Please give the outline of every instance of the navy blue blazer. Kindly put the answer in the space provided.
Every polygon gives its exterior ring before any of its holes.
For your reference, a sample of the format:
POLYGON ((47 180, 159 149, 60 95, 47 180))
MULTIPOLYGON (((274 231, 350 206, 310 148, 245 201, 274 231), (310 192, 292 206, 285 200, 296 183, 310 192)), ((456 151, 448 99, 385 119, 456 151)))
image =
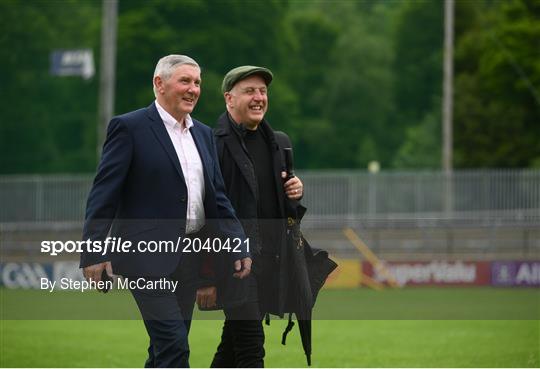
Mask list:
MULTIPOLYGON (((133 242, 129 252, 110 252, 105 255, 86 251, 81 254, 80 268, 110 260, 115 274, 130 276, 167 276, 174 271, 180 260, 184 244, 175 252, 141 253, 134 246, 140 241, 172 241, 176 243, 179 237, 184 237, 187 206, 187 189, 179 160, 171 140, 154 103, 147 107, 113 118, 109 124, 101 158, 95 179, 88 198, 82 240, 103 241, 108 235, 133 242)), ((200 122, 193 120, 194 125, 190 130, 203 164, 205 189, 204 205, 207 227, 216 236, 245 239, 245 235, 225 192, 212 130, 200 122)), ((242 241, 240 253, 230 253, 231 267, 234 260, 249 256, 246 243, 242 241)))

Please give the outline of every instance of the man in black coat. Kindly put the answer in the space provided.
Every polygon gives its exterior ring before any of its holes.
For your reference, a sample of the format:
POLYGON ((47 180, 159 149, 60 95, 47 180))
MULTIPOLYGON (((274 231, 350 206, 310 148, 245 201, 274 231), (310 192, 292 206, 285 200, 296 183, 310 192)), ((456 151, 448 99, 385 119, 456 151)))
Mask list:
MULTIPOLYGON (((249 238, 253 257, 252 275, 247 278, 248 300, 241 306, 225 309, 226 318, 220 343, 211 365, 213 367, 264 367, 264 333, 262 325, 263 315, 269 313, 283 317, 287 280, 285 232, 286 228, 285 199, 298 200, 303 196, 303 184, 296 176, 286 181, 281 151, 275 133, 264 117, 268 107, 267 89, 273 78, 271 71, 265 68, 253 66, 243 66, 232 69, 225 75, 222 86, 227 110, 218 120, 215 134, 218 154, 227 194, 249 238)), ((209 287, 198 290, 198 296, 215 293, 209 287)))

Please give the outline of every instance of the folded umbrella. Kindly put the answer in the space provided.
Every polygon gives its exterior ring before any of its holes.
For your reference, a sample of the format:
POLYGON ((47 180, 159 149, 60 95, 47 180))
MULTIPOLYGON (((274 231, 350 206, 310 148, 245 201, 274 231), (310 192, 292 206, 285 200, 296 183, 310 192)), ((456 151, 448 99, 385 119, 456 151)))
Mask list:
MULTIPOLYGON (((289 313, 289 322, 282 338, 282 344, 285 344, 286 337, 294 325, 292 321, 292 312, 296 315, 301 337, 303 349, 306 356, 308 367, 311 363, 312 343, 311 344, 312 330, 311 322, 312 312, 316 298, 327 277, 338 265, 328 257, 328 252, 320 250, 313 250, 303 236, 300 227, 300 223, 307 209, 297 201, 287 198, 285 205, 287 220, 286 236, 287 248, 287 259, 289 263, 290 288, 288 290, 285 311, 289 313)), ((289 142, 288 147, 283 149, 285 165, 288 179, 294 176, 292 149, 289 142)))
MULTIPOLYGON (((327 277, 338 265, 328 257, 328 253, 322 250, 312 249, 301 233, 300 222, 307 209, 295 201, 290 200, 287 205, 288 216, 287 223, 287 246, 291 280, 286 307, 286 311, 295 313, 297 320, 303 348, 309 367, 311 363, 312 345, 311 341, 312 333, 312 312, 317 296, 327 277)), ((287 328, 283 335, 282 343, 285 344, 286 336, 293 326, 290 314, 287 328)))

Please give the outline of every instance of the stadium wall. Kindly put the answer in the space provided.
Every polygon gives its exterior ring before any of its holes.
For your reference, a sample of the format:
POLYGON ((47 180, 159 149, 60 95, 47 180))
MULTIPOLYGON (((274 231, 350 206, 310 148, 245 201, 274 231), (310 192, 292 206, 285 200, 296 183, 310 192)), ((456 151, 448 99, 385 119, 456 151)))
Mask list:
MULTIPOLYGON (((489 262, 467 261, 444 261, 399 262, 389 261, 382 264, 397 281, 400 286, 472 286, 521 287, 540 287, 540 261, 499 261, 489 262)), ((12 289, 40 289, 40 283, 42 278, 58 282, 63 278, 82 281, 83 277, 76 261, 58 261, 50 263, 14 262, 0 263, 0 286, 12 289)), ((388 283, 386 275, 369 263, 355 260, 338 260, 339 266, 328 278, 325 288, 354 289, 362 286, 362 279, 364 275, 380 283, 388 283)))

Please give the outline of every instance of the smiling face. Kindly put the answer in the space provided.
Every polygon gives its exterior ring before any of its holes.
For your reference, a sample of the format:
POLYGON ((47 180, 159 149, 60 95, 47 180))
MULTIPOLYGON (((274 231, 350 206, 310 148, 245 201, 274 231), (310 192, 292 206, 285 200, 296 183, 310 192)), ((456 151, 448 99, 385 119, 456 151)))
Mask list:
POLYGON ((236 83, 232 89, 224 94, 228 111, 237 123, 245 124, 246 128, 254 130, 263 119, 268 107, 267 87, 263 78, 257 75, 253 75, 236 83))
POLYGON ((182 64, 174 70, 172 74, 168 79, 164 79, 160 76, 155 76, 154 81, 157 91, 157 100, 160 105, 179 122, 182 123, 187 115, 191 113, 196 106, 200 93, 201 78, 200 77, 200 69, 196 66, 188 64, 182 64))

